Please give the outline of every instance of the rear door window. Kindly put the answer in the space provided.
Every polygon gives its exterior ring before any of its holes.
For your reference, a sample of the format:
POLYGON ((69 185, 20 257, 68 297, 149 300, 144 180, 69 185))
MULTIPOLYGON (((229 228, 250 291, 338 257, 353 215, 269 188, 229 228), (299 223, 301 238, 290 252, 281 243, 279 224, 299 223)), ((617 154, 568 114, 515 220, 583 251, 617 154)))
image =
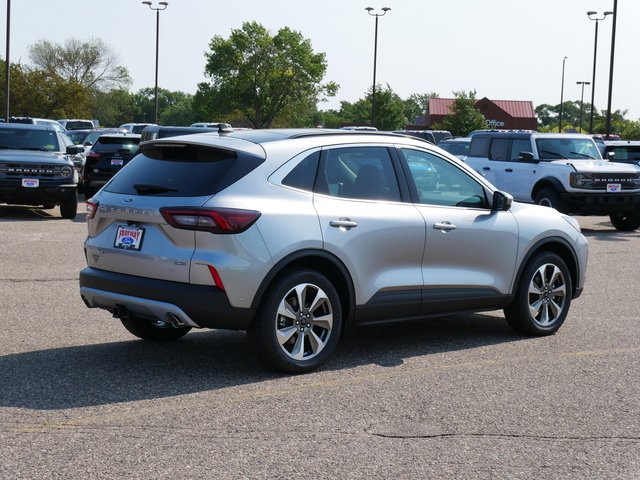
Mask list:
POLYGON ((401 197, 391 155, 386 147, 345 147, 325 150, 324 168, 315 187, 318 193, 328 193, 333 197, 373 200, 400 201, 401 197))

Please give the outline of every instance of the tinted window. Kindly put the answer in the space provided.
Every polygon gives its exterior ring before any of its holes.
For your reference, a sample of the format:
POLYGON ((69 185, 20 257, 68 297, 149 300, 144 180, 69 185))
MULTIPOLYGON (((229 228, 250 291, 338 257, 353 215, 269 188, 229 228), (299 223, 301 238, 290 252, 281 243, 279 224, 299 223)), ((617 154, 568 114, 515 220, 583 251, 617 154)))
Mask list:
POLYGON ((511 152, 510 159, 516 161, 519 159, 519 154, 522 152, 527 152, 532 153, 532 148, 531 143, 529 139, 514 139, 512 142, 511 152))
POLYGON ((244 154, 237 155, 231 152, 207 148, 189 147, 177 149, 166 148, 154 152, 154 159, 141 154, 132 159, 103 189, 115 193, 134 195, 138 193, 132 186, 136 184, 145 184, 165 187, 167 191, 152 193, 156 196, 182 197, 187 196, 207 196, 215 194, 237 181, 264 161, 260 158, 244 154))
POLYGON ((468 155, 469 148, 470 144, 469 142, 446 142, 446 141, 439 144, 439 147, 448 152, 454 155, 468 155))
POLYGON ((477 136, 472 139, 469 151, 469 156, 476 157, 487 157, 488 153, 488 146, 490 141, 490 137, 477 137, 477 136))
POLYGON ((92 150, 97 153, 114 153, 120 151, 135 152, 138 148, 138 144, 140 140, 138 137, 118 137, 100 136, 95 143, 92 150))
POLYGON ((489 152, 489 157, 491 160, 502 161, 509 160, 509 154, 508 149, 510 140, 505 138, 494 138, 491 144, 489 152))
POLYGON ((330 195, 343 198, 400 201, 400 193, 391 157, 387 148, 379 147, 351 147, 326 150, 326 154, 323 173, 317 189, 321 193, 328 191, 330 195))
POLYGON ((486 208, 488 204, 484 187, 466 172, 441 157, 426 152, 408 149, 402 149, 419 195, 419 202, 425 204, 458 207, 471 207, 486 208))
POLYGON ((312 191, 317 171, 320 155, 319 151, 308 156, 293 169, 282 181, 282 184, 303 190, 312 191))

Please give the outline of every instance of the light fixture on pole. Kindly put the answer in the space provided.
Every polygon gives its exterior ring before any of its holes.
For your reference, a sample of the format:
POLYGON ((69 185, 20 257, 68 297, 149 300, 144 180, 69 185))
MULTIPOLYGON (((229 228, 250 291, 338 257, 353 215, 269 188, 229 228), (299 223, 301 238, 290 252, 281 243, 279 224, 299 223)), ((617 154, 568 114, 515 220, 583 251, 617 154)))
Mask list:
POLYGON ((591 105, 590 112, 589 133, 593 133, 594 104, 595 89, 596 81, 596 68, 598 36, 598 26, 599 22, 605 19, 609 15, 613 14, 613 12, 609 11, 604 12, 602 17, 597 17, 598 12, 592 11, 588 11, 587 14, 590 20, 595 22, 594 56, 593 59, 593 69, 591 87, 591 105))
POLYGON ((590 82, 581 81, 577 81, 576 84, 581 85, 581 99, 580 106, 579 125, 580 133, 582 133, 582 122, 583 106, 584 90, 584 86, 586 85, 590 85, 590 82))
POLYGON ((609 77, 608 100, 607 112, 606 129, 606 134, 605 139, 609 139, 611 131, 611 118, 612 96, 614 65, 615 43, 616 30, 617 16, 617 0, 614 0, 613 13, 612 38, 611 41, 610 68, 609 77))
POLYGON ((565 56, 563 59, 562 75, 561 88, 561 99, 560 103, 559 120, 559 133, 562 133, 563 107, 563 94, 564 86, 565 68, 565 64, 567 58, 569 58, 565 56))
POLYGON ((159 7, 153 7, 151 1, 143 1, 142 3, 148 6, 152 10, 156 11, 156 53, 155 76, 155 98, 154 123, 158 124, 158 71, 159 49, 159 12, 167 8, 169 2, 159 2, 159 7))
POLYGON ((376 92, 376 79, 377 49, 378 27, 378 18, 385 15, 387 11, 391 10, 390 8, 386 7, 381 8, 382 13, 371 13, 375 10, 371 7, 366 7, 365 9, 370 15, 375 17, 375 26, 374 49, 374 58, 373 75, 372 98, 372 105, 371 126, 375 126, 375 114, 376 92))

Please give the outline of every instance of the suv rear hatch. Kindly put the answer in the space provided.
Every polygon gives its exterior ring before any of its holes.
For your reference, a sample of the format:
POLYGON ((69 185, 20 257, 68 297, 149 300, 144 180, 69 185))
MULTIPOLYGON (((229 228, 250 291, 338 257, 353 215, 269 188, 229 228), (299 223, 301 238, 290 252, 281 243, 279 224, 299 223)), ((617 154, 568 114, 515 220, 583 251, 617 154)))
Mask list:
POLYGON ((262 148, 247 142, 242 143, 251 147, 252 153, 214 146, 166 139, 140 144, 144 153, 137 156, 88 203, 88 236, 85 247, 88 266, 107 271, 172 281, 188 283, 192 281, 191 263, 198 236, 232 232, 218 232, 205 222, 225 222, 215 212, 200 209, 211 197, 248 173, 265 160, 262 148))

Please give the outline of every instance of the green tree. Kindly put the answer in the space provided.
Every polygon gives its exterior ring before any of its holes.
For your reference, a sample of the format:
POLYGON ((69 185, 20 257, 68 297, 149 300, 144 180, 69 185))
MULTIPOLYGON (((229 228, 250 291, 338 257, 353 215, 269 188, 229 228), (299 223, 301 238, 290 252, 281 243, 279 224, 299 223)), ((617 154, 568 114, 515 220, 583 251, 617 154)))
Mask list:
POLYGON ((445 116, 441 125, 432 125, 436 129, 442 129, 450 131, 455 136, 465 136, 472 131, 485 128, 485 118, 475 107, 477 101, 475 90, 468 92, 463 91, 453 92, 454 98, 451 108, 450 106, 451 114, 445 116))
POLYGON ((438 94, 434 92, 430 93, 424 94, 411 94, 404 102, 404 114, 410 124, 417 123, 416 118, 420 116, 426 116, 427 112, 428 112, 429 98, 439 98, 438 94))
POLYGON ((101 92, 97 92, 94 97, 95 102, 92 108, 92 118, 99 119, 101 126, 112 127, 118 127, 122 124, 136 122, 140 116, 140 112, 139 107, 135 104, 133 94, 124 89, 114 89, 105 93, 101 92))
POLYGON ((324 98, 334 96, 338 87, 334 82, 320 84, 328 67, 324 53, 314 53, 310 41, 303 38, 301 34, 284 26, 273 38, 263 26, 255 22, 244 23, 241 29, 233 30, 228 40, 216 35, 210 42, 210 53, 206 53, 205 76, 211 79, 211 83, 201 83, 194 99, 198 113, 204 118, 223 118, 241 113, 254 128, 270 127, 280 115, 286 119, 298 115, 324 98))
MULTIPOLYGON (((404 114, 405 103, 391 88, 388 83, 384 89, 379 87, 376 88, 376 122, 375 126, 380 130, 387 131, 402 129, 408 122, 407 118, 404 114)), ((372 89, 367 96, 367 100, 370 104, 372 100, 372 89)))
MULTIPOLYGON (((197 121, 197 114, 193 108, 193 95, 178 91, 171 91, 160 88, 158 90, 158 110, 159 116, 158 123, 162 125, 189 125, 197 121)), ((142 88, 133 96, 133 100, 139 112, 135 121, 142 122, 149 122, 153 121, 155 110, 155 88, 142 88)))
MULTIPOLYGON (((91 97, 85 88, 73 81, 67 80, 57 75, 20 64, 11 63, 10 103, 10 116, 25 116, 51 118, 61 118, 69 116, 84 116, 89 114, 91 102, 91 97)), ((0 62, 1 77, 5 77, 5 61, 0 62)), ((3 88, 0 97, 3 104, 5 92, 3 88)))
POLYGON ((73 37, 60 44, 46 40, 40 40, 28 47, 28 54, 31 61, 35 66, 51 75, 55 75, 81 85, 93 91, 108 91, 115 88, 126 88, 132 83, 126 68, 118 64, 118 57, 111 47, 99 39, 92 38, 88 41, 84 42, 73 37))

